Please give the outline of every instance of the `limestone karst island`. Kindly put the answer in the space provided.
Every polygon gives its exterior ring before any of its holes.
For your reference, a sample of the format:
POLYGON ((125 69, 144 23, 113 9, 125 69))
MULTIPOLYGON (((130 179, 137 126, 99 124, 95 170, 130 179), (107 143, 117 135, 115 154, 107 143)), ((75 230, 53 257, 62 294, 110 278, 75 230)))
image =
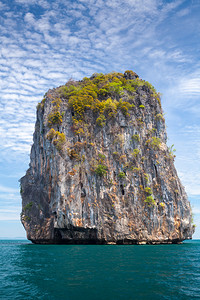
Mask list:
POLYGON ((34 141, 30 156, 30 166, 25 176, 21 178, 21 185, 22 207, 21 220, 27 233, 27 238, 34 243, 51 244, 142 244, 179 243, 184 240, 192 238, 194 230, 190 203, 177 175, 174 165, 174 154, 172 149, 167 147, 166 142, 167 138, 164 118, 159 95, 151 84, 139 78, 132 70, 124 73, 94 74, 89 78, 78 81, 69 80, 65 85, 48 91, 37 108, 37 117, 34 135, 34 141))

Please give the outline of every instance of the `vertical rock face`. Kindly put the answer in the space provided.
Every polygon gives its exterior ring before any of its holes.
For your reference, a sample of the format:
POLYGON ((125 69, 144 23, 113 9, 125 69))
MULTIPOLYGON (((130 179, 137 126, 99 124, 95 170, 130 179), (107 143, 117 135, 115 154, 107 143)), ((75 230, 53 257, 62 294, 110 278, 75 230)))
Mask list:
POLYGON ((35 243, 100 243, 104 244, 113 243, 119 244, 154 243, 175 243, 192 237, 193 231, 191 209, 185 192, 177 175, 173 162, 174 158, 173 151, 166 146, 166 132, 164 119, 159 96, 153 87, 147 82, 138 78, 138 75, 131 71, 123 73, 95 74, 90 78, 85 78, 81 81, 70 81, 64 86, 48 91, 44 98, 37 108, 37 119, 35 127, 34 140, 30 157, 30 166, 25 176, 21 178, 22 211, 21 220, 27 232, 27 238, 35 243))

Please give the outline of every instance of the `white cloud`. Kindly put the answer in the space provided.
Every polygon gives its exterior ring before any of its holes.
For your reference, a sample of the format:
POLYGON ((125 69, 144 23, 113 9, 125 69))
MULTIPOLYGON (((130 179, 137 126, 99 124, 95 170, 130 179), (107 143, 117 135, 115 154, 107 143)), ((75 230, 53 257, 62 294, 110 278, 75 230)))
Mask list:
POLYGON ((1 11, 9 9, 9 8, 4 2, 3 4, 1 0, 0 3, 0 10, 3 10, 1 11))
POLYGON ((0 192, 7 193, 18 193, 19 191, 19 189, 11 188, 7 186, 1 185, 0 186, 0 192))
POLYGON ((1 209, 0 207, 0 221, 13 220, 20 220, 20 216, 21 208, 17 207, 16 208, 10 209, 1 209))
POLYGON ((33 5, 37 3, 39 1, 37 0, 15 0, 16 3, 29 5, 33 5))
POLYGON ((0 212, 0 221, 13 221, 18 220, 19 222, 20 218, 20 214, 15 213, 11 213, 3 214, 5 213, 1 214, 0 212))
POLYGON ((171 11, 172 11, 182 4, 183 4, 185 0, 177 0, 170 2, 166 4, 167 3, 163 2, 163 10, 162 8, 163 13, 167 14, 171 11))
POLYGON ((185 125, 185 127, 181 124, 174 129, 175 133, 170 137, 175 139, 172 143, 175 143, 175 148, 177 149, 176 154, 177 156, 175 162, 176 167, 179 175, 182 182, 185 187, 189 197, 192 197, 200 195, 200 136, 200 127, 196 125, 185 125))
POLYGON ((188 8, 184 8, 186 9, 183 9, 177 12, 177 16, 179 17, 183 17, 189 14, 190 13, 190 9, 188 8))
POLYGON ((30 24, 30 25, 34 26, 35 22, 35 18, 33 14, 29 12, 25 15, 24 19, 25 21, 26 22, 30 24))
POLYGON ((181 80, 179 87, 180 92, 183 94, 190 96, 200 96, 200 77, 192 78, 186 77, 181 80))

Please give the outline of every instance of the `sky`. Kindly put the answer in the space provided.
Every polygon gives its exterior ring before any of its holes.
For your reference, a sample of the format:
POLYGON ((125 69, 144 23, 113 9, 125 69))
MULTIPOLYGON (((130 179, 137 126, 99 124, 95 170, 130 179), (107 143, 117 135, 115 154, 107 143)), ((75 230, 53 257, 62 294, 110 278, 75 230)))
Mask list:
POLYGON ((200 59, 200 0, 192 0, 73 0, 0 0, 0 156, 0 237, 26 237, 25 231, 20 223, 21 201, 19 190, 19 180, 25 173, 29 166, 29 156, 36 117, 36 106, 48 89, 65 84, 70 78, 78 80, 97 72, 107 73, 112 71, 123 72, 127 70, 133 70, 143 79, 153 84, 158 92, 162 93, 162 106, 165 114, 168 137, 168 146, 174 145, 176 152, 175 164, 179 176, 185 188, 192 207, 196 229, 193 238, 200 238, 200 59))

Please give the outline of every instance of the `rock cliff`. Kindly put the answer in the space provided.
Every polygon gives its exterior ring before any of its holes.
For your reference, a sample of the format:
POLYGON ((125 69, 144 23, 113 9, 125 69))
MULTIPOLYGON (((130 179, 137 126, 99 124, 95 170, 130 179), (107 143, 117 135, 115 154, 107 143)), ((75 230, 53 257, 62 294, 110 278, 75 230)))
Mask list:
POLYGON ((42 101, 38 104, 33 146, 31 150, 30 161, 30 166, 25 176, 21 178, 21 185, 22 207, 21 220, 27 232, 27 238, 35 243, 66 243, 109 244, 178 243, 185 239, 191 239, 193 232, 191 208, 174 166, 174 156, 173 149, 169 149, 166 144, 167 137, 164 118, 159 95, 151 84, 139 78, 132 70, 124 73, 95 74, 91 77, 78 81, 70 80, 63 86, 48 91, 42 101))

